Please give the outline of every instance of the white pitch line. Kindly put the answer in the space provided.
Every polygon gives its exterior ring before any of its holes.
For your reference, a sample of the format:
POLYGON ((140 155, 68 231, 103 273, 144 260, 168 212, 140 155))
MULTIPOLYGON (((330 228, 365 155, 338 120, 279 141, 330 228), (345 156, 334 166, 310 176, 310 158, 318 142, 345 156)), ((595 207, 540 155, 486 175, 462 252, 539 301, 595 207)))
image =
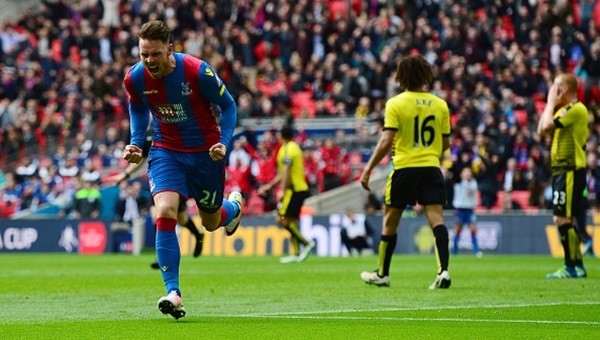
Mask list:
POLYGON ((475 305, 441 306, 421 306, 398 308, 393 307, 389 308, 365 309, 342 309, 332 310, 310 311, 286 312, 264 313, 245 314, 241 315, 235 315, 237 317, 265 317, 272 316, 276 317, 295 316, 322 314, 353 313, 370 312, 420 311, 435 310, 448 310, 471 309, 482 308, 486 309, 497 308, 517 308, 540 307, 570 305, 578 306, 595 305, 600 305, 600 302, 550 302, 546 303, 516 304, 488 305, 475 305))
POLYGON ((532 324, 558 324, 581 325, 585 325, 600 326, 600 322, 592 321, 579 321, 557 320, 536 320, 486 319, 451 318, 425 318, 403 317, 393 318, 395 317, 357 317, 335 316, 325 316, 321 315, 317 316, 301 315, 268 315, 244 315, 234 316, 234 317, 257 318, 290 319, 317 319, 322 320, 326 319, 331 320, 349 320, 366 321, 375 320, 379 321, 383 320, 390 321, 429 321, 475 323, 509 323, 532 324))

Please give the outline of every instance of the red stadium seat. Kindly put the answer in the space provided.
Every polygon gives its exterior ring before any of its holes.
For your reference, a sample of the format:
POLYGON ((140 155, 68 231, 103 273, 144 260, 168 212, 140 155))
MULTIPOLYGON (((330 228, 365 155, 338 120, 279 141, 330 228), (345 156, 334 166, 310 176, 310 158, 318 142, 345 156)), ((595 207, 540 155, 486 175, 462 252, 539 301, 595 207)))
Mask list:
POLYGON ((516 190, 511 192, 511 197, 512 201, 517 203, 521 208, 523 210, 527 210, 531 208, 529 202, 530 196, 530 192, 526 190, 516 190))
POLYGON ((569 59, 568 58, 567 65, 567 70, 568 72, 572 72, 576 66, 577 66, 578 62, 577 60, 569 59))
POLYGON ((520 127, 525 127, 527 126, 528 114, 526 110, 522 109, 517 109, 519 110, 514 110, 514 115, 520 127))
POLYGON ((597 86, 593 86, 591 90, 590 99, 589 97, 588 102, 592 100, 595 100, 596 102, 600 102, 600 87, 597 86))
POLYGON ((532 99, 535 101, 540 101, 545 102, 545 94, 544 94, 540 92, 537 92, 532 95, 532 99))
POLYGON ((358 151, 351 151, 350 153, 349 151, 348 158, 349 164, 353 166, 357 166, 362 165, 362 154, 358 151))
POLYGON ((481 196, 480 192, 477 192, 476 201, 476 207, 475 209, 476 213, 482 212, 495 213, 500 213, 504 210, 503 208, 505 196, 502 190, 497 193, 497 197, 496 202, 490 209, 487 209, 481 205, 481 196))
POLYGON ((295 117, 307 116, 313 119, 316 115, 316 104, 312 97, 312 93, 309 91, 301 91, 290 94, 291 102, 291 109, 294 116, 295 117))
POLYGON ((460 114, 456 113, 457 114, 452 114, 450 118, 451 120, 451 126, 456 126, 456 125, 458 122, 460 118, 460 114))
POLYGON ((544 100, 535 100, 534 103, 535 109, 538 114, 540 114, 542 113, 544 109, 546 104, 544 100))

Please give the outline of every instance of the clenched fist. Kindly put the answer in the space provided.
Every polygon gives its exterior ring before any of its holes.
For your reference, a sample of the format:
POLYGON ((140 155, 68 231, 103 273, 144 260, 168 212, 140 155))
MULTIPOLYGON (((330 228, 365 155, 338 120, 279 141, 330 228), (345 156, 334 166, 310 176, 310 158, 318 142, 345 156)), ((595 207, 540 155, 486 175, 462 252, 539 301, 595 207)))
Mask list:
POLYGON ((225 157, 226 151, 226 147, 225 145, 221 143, 217 143, 212 146, 209 150, 209 154, 212 160, 216 161, 221 160, 225 157))
POLYGON ((134 163, 137 164, 141 162, 143 158, 142 152, 141 148, 135 145, 127 145, 124 150, 123 157, 126 160, 130 163, 134 163))

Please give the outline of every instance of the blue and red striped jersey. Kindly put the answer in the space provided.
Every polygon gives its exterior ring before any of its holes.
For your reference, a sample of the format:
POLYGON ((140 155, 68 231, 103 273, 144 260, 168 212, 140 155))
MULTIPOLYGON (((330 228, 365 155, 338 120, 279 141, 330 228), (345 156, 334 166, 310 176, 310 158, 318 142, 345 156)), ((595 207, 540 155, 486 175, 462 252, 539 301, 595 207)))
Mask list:
POLYGON ((228 148, 237 122, 237 111, 235 102, 216 72, 204 61, 187 54, 173 53, 176 61, 176 66, 171 73, 160 79, 153 79, 140 61, 129 69, 124 79, 124 84, 129 96, 131 139, 130 143, 142 147, 144 142, 144 135, 150 122, 149 111, 152 115, 152 125, 154 146, 184 152, 207 151, 210 147, 218 142, 225 144, 228 148), (213 105, 218 105, 220 112, 219 119, 214 115, 213 105))

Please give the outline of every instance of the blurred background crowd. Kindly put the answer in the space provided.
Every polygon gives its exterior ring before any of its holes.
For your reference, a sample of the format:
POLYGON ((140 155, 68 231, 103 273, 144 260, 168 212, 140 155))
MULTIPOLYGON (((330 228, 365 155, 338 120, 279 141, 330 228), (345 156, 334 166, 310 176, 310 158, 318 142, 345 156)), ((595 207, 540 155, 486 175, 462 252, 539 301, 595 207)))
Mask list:
MULTIPOLYGON (((9 217, 13 214, 52 201, 65 207, 64 213, 74 217, 94 217, 94 206, 81 208, 77 200, 93 201, 99 186, 126 167, 120 152, 129 139, 128 102, 121 83, 127 68, 138 61, 137 32, 142 23, 154 19, 166 20, 173 29, 173 49, 204 59, 216 69, 238 103, 239 133, 228 159, 227 188, 239 188, 248 196, 249 214, 272 210, 275 199, 256 195, 255 188, 275 176, 274 157, 278 143, 275 129, 257 133, 245 120, 341 118, 355 122, 353 131, 335 130, 328 136, 312 136, 306 131, 299 131, 298 140, 304 148, 308 179, 314 194, 354 181, 381 131, 385 100, 399 91, 394 81, 396 62, 404 55, 421 53, 437 70, 433 91, 448 102, 452 117, 452 146, 442 160, 448 182, 452 182, 463 167, 473 167, 480 188, 480 210, 507 209, 540 209, 548 208, 549 138, 541 138, 535 131, 548 88, 557 72, 575 72, 581 81, 580 98, 589 108, 592 133, 588 143, 588 188, 593 205, 600 186, 598 166, 600 127, 600 0, 506 0, 502 1, 442 0, 184 0, 176 1, 130 0, 32 1, 32 7, 4 21, 0 29, 0 217, 9 217)), ((138 194, 125 182, 122 199, 138 194)))

